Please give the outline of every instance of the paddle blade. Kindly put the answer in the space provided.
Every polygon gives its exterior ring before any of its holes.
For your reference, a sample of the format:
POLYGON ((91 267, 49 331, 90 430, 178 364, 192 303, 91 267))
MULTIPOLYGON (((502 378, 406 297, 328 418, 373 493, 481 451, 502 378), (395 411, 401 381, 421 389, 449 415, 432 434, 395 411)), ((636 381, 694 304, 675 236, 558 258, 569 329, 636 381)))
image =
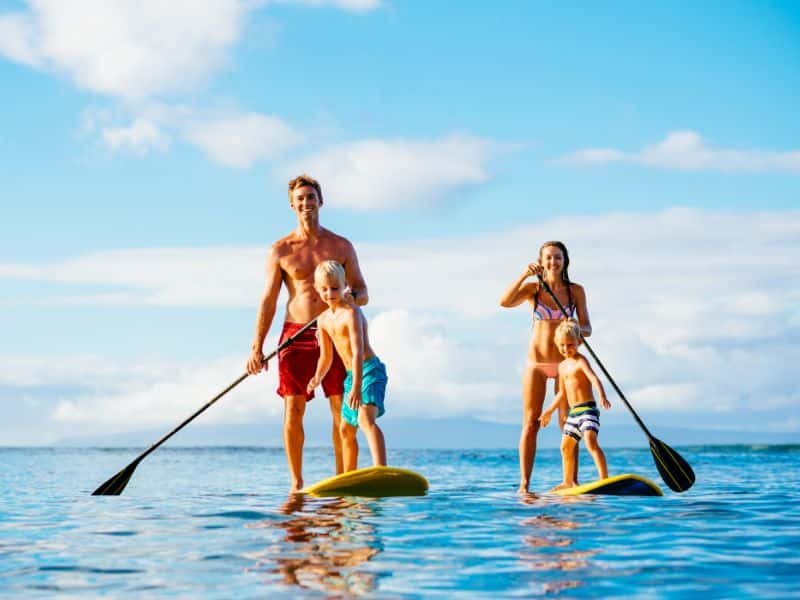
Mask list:
POLYGON ((671 489, 676 492, 683 492, 689 489, 695 481, 695 475, 690 465, 673 449, 663 442, 655 438, 650 438, 650 449, 654 459, 657 468, 665 484, 671 489))
POLYGON ((138 465, 138 460, 130 464, 122 470, 101 485, 94 491, 92 495, 120 495, 124 490, 138 465))

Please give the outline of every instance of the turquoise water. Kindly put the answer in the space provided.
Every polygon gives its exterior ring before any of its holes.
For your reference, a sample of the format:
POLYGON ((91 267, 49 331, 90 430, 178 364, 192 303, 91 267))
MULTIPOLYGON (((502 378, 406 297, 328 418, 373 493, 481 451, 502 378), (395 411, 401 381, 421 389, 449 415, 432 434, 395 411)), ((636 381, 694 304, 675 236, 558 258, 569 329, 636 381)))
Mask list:
MULTIPOLYGON (((0 449, 0 596, 44 597, 309 598, 361 596, 385 598, 505 598, 540 596, 607 598, 800 597, 800 446, 680 448, 697 473, 698 482, 688 493, 652 498, 582 497, 578 498, 518 497, 515 451, 392 451, 390 461, 426 474, 432 487, 426 497, 373 499, 289 499, 286 492, 288 484, 282 450, 260 448, 160 449, 141 463, 122 497, 91 497, 91 490, 131 461, 142 449, 0 449)), ((607 449, 611 473, 635 472, 660 482, 648 450, 607 449)), ((559 481, 558 451, 542 450, 537 460, 533 487, 542 491, 559 481)), ((307 449, 307 483, 330 475, 331 457, 328 449, 307 449)), ((585 454, 582 463, 586 481, 593 466, 585 454)))

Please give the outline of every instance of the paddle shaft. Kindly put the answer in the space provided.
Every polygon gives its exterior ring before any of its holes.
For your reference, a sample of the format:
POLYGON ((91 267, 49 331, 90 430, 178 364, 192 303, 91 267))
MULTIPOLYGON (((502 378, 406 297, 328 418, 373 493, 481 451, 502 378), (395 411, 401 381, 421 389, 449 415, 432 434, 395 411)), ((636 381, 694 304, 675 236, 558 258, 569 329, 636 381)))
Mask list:
MULTIPOLYGON (((623 401, 637 422, 649 439, 653 440, 655 439, 626 398, 624 394, 584 337, 581 335, 582 340, 584 345, 623 401)), ((540 276, 538 278, 545 290, 553 299, 563 315, 567 314, 564 308, 547 282, 540 276)))
MULTIPOLYGON (((187 418, 176 427, 152 445, 132 462, 132 464, 138 463, 164 443, 175 434, 239 384, 250 375, 246 371, 227 387, 187 418)), ((282 343, 262 360, 266 363, 268 361, 289 345, 299 336, 316 323, 316 318, 309 322, 282 343)))

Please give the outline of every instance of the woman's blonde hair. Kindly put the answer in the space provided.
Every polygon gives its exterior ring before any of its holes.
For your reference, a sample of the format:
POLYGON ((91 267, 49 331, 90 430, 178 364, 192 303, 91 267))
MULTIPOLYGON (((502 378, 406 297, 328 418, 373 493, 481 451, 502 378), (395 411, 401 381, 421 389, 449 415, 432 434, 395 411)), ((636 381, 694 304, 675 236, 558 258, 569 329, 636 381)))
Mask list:
POLYGON ((339 263, 332 260, 328 260, 318 263, 315 269, 314 276, 315 282, 321 279, 332 280, 337 280, 341 288, 346 286, 346 277, 344 267, 339 263))

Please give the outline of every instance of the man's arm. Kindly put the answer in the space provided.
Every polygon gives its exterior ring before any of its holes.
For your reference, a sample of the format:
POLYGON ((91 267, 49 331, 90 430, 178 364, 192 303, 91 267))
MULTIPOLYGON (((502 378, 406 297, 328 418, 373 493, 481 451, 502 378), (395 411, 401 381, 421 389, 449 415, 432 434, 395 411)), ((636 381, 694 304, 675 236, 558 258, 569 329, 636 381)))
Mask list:
POLYGON ((263 360, 263 344, 272 322, 276 311, 277 301, 282 281, 281 272, 277 251, 273 245, 268 254, 265 272, 265 284, 257 315, 254 341, 251 348, 251 355, 248 361, 247 368, 248 373, 253 375, 264 369, 269 368, 263 360))
POLYGON ((363 306, 367 304, 369 300, 366 283, 360 269, 356 252, 352 244, 348 241, 344 266, 347 282, 354 300, 358 306, 363 306))

